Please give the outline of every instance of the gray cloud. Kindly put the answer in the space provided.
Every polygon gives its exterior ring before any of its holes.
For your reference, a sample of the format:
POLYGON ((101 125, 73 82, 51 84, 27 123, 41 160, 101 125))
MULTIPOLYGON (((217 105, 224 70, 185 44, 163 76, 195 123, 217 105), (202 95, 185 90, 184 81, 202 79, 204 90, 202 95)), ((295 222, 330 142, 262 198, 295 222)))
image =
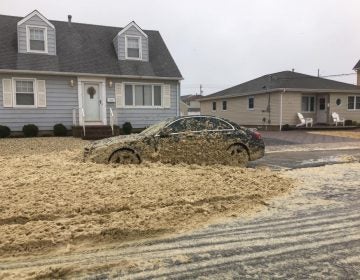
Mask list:
MULTIPOLYGON (((360 4, 358 0, 297 1, 281 0, 224 1, 204 0, 161 1, 157 0, 146 1, 126 0, 79 1, 69 0, 54 1, 42 0, 23 1, 13 0, 0 0, 0 14, 24 16, 36 8, 51 20, 67 20, 67 14, 73 14, 73 21, 86 23, 115 26, 124 26, 134 19, 142 28, 159 30, 168 46, 184 77, 182 89, 183 94, 196 93, 201 82, 206 94, 252 79, 264 74, 295 68, 299 72, 316 75, 319 67, 321 75, 326 75, 353 72, 352 68, 360 57, 360 38, 359 34, 360 18, 358 14, 360 4)), ((355 83, 355 75, 335 78, 340 81, 355 83)))

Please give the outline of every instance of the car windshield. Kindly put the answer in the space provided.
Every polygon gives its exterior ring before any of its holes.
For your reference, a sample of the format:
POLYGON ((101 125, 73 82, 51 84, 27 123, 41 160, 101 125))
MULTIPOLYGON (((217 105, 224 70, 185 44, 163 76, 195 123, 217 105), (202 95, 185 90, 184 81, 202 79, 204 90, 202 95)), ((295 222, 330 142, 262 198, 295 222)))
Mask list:
POLYGON ((163 121, 162 121, 151 126, 139 133, 139 135, 146 136, 151 136, 156 134, 160 132, 165 126, 168 122, 167 120, 163 121))

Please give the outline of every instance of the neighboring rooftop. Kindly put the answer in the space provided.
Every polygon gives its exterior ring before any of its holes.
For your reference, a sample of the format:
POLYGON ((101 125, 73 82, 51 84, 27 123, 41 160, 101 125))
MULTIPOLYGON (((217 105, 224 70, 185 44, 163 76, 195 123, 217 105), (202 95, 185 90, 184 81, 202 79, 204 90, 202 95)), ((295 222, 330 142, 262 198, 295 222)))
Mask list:
POLYGON ((23 17, 0 15, 0 36, 1 40, 0 49, 0 70, 26 70, 41 71, 97 74, 123 76, 142 76, 157 77, 182 78, 181 74, 167 47, 158 31, 142 30, 148 35, 149 49, 149 61, 134 61, 118 60, 113 44, 113 39, 123 28, 77 23, 71 23, 60 21, 49 20, 55 26, 56 32, 56 49, 57 55, 46 55, 30 53, 18 53, 17 41, 17 24, 23 17))
POLYGON ((355 65, 353 69, 355 70, 360 69, 360 60, 359 60, 356 65, 355 65))
POLYGON ((190 103, 190 101, 194 101, 199 99, 203 96, 199 95, 195 95, 189 94, 190 95, 185 95, 181 96, 181 100, 185 103, 190 103))
POLYGON ((233 96, 234 95, 238 96, 246 95, 253 92, 259 92, 268 90, 279 89, 298 89, 331 90, 360 90, 360 87, 354 85, 336 81, 314 76, 303 74, 291 71, 284 71, 265 75, 260 77, 232 87, 223 90, 203 97, 202 99, 206 99, 214 97, 224 97, 229 95, 233 96))

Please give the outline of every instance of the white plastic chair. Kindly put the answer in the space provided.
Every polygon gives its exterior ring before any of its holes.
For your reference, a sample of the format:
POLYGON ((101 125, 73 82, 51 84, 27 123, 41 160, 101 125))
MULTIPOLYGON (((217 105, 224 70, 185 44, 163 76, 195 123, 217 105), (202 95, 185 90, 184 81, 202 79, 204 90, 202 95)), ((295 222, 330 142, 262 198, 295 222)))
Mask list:
POLYGON ((301 113, 297 113, 299 119, 301 123, 296 125, 296 127, 300 127, 305 125, 307 128, 309 123, 312 128, 313 124, 313 119, 311 118, 304 118, 304 117, 301 113))
POLYGON ((342 123, 344 127, 345 125, 345 121, 344 117, 343 119, 340 119, 339 114, 335 112, 333 112, 332 115, 333 121, 335 124, 336 127, 338 123, 342 123))

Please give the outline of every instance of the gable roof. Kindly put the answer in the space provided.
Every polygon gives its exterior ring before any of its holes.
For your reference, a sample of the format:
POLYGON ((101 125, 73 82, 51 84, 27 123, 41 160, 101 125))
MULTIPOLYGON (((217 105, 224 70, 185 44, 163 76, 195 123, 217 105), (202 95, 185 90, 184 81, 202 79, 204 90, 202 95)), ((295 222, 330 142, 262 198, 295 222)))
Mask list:
POLYGON ((310 90, 356 90, 360 91, 360 87, 350 84, 313 76, 290 71, 284 71, 276 73, 269 74, 223 90, 200 98, 201 100, 231 96, 243 96, 250 95, 253 93, 261 93, 273 90, 283 90, 281 89, 294 90, 298 89, 303 90, 305 89, 310 90))
POLYGON ((40 13, 39 11, 35 10, 29 14, 22 19, 16 24, 19 25, 20 25, 24 23, 35 15, 36 15, 41 18, 44 22, 52 28, 54 29, 55 28, 53 24, 49 22, 47 18, 40 13))
POLYGON ((144 30, 148 37, 149 51, 149 61, 123 60, 118 60, 113 44, 113 38, 123 29, 118 27, 112 27, 78 23, 58 21, 50 21, 56 29, 56 44, 57 56, 31 53, 18 53, 17 42, 17 23, 23 18, 11 16, 0 15, 0 36, 1 40, 0 49, 0 71, 3 72, 10 70, 15 70, 19 72, 31 71, 61 74, 61 73, 72 74, 90 74, 114 76, 140 76, 144 78, 161 78, 182 79, 181 74, 159 32, 157 31, 144 30))
POLYGON ((356 65, 355 65, 353 69, 355 70, 360 69, 360 60, 359 60, 356 65))
POLYGON ((133 26, 134 27, 145 37, 148 38, 147 34, 133 21, 131 22, 120 31, 119 32, 117 35, 119 36, 120 35, 127 31, 127 30, 133 26))
POLYGON ((188 95, 184 95, 180 96, 181 100, 186 103, 190 103, 190 101, 195 101, 201 97, 201 95, 197 95, 189 94, 188 95))

